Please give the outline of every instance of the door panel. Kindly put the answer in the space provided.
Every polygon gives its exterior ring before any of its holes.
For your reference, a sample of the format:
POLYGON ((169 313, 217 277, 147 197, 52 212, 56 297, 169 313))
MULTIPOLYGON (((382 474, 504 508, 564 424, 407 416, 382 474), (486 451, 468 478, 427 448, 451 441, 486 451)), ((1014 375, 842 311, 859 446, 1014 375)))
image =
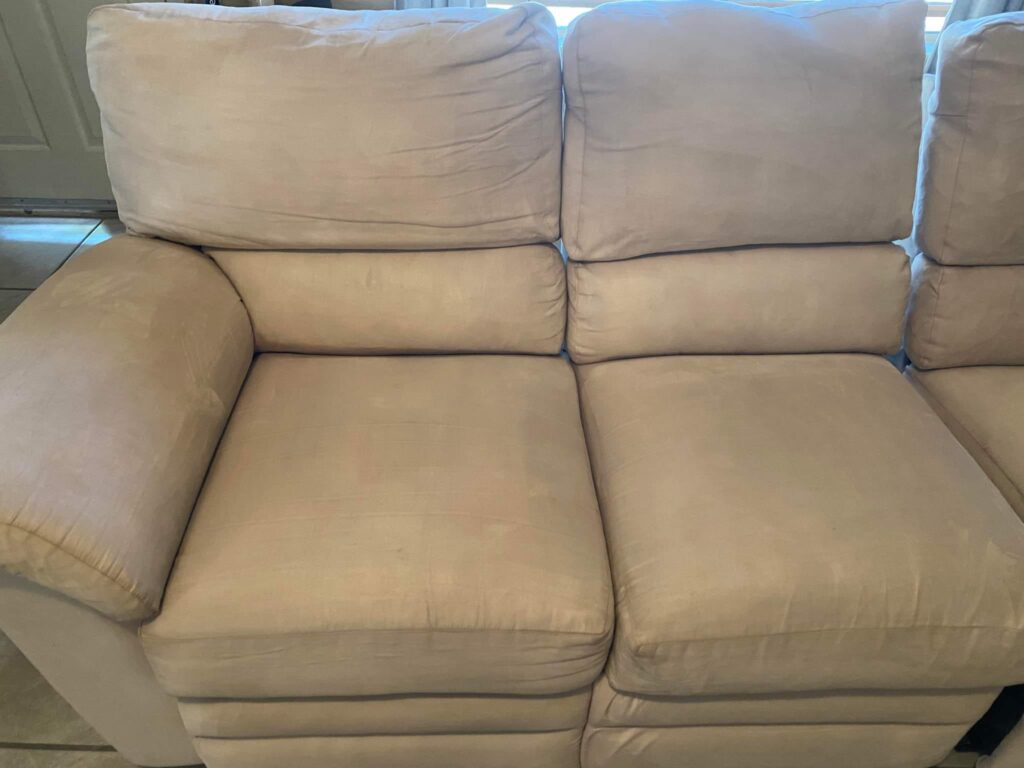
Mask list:
POLYGON ((85 35, 87 14, 94 7, 110 0, 0 0, 0 119, 0 199, 0 205, 10 205, 10 198, 71 202, 112 201, 103 155, 99 113, 89 86, 85 60, 85 35))

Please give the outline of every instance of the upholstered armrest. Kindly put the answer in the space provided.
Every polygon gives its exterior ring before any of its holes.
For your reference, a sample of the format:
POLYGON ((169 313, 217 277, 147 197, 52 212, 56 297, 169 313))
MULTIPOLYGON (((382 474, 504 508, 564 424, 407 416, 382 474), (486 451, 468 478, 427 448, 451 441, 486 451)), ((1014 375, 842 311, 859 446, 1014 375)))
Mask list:
POLYGON ((155 240, 122 235, 90 250, 63 267, 0 325, 0 564, 8 570, 81 601, 118 620, 141 619, 157 612, 170 568, 213 453, 253 356, 252 331, 246 310, 228 280, 208 258, 194 249, 155 240))

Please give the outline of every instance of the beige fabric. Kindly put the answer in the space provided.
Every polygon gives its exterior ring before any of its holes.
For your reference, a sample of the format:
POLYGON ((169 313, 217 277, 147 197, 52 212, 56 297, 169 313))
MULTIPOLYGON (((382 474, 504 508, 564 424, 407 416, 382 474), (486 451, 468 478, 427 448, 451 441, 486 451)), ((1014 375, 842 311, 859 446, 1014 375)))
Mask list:
POLYGON ((917 368, 926 369, 962 366, 1024 364, 1024 266, 958 267, 940 266, 922 254, 914 259, 914 287, 907 331, 907 353, 917 368))
POLYGON ((653 253, 758 244, 891 241, 910 234, 920 123, 920 104, 925 4, 919 0, 884 2, 833 0, 768 8, 708 0, 619 2, 597 8, 576 20, 564 43, 566 118, 562 234, 571 259, 612 260, 653 253))
POLYGON ((488 696, 384 696, 338 699, 266 700, 258 701, 226 700, 182 700, 180 707, 186 726, 193 735, 219 738, 329 736, 353 736, 375 734, 515 733, 578 729, 585 725, 591 692, 588 688, 571 694, 541 697, 488 696))
POLYGON ((393 736, 387 735, 337 738, 237 739, 196 739, 196 747, 207 768, 323 768, 327 766, 349 766, 361 768, 515 768, 579 768, 580 730, 574 730, 542 733, 457 734, 393 736))
POLYGON ((570 315, 567 347, 574 361, 586 363, 620 357, 673 354, 766 353, 847 351, 892 354, 899 350, 909 286, 909 271, 905 252, 890 245, 764 248, 662 256, 609 263, 570 263, 570 315))
POLYGON ((604 538, 589 470, 572 371, 562 358, 488 356, 360 358, 260 355, 227 430, 175 566, 162 613, 142 630, 146 649, 161 682, 176 695, 206 697, 350 696, 401 693, 477 693, 544 694, 574 691, 593 681, 604 664, 612 623, 611 591, 604 538))
POLYGON ((174 700, 159 688, 143 652, 134 624, 117 623, 74 601, 19 578, 0 571, 0 629, 91 726, 126 759, 139 766, 182 766, 200 762, 184 729, 174 700))
POLYGON ((241 10, 155 3, 105 6, 91 13, 87 48, 90 80, 100 106, 107 164, 121 219, 134 231, 191 243, 226 247, 285 248, 415 249, 494 246, 552 241, 558 237, 561 131, 560 69, 555 24, 548 10, 534 3, 507 10, 458 8, 390 13, 375 12, 329 13, 281 7, 241 10))
POLYGON ((715 768, 903 768, 928 768, 946 757, 967 729, 967 725, 914 725, 854 724, 850 725, 806 725, 658 728, 588 728, 583 740, 582 768, 685 768, 707 766, 715 768))
POLYGON ((1024 528, 1001 496, 940 421, 885 359, 853 355, 671 357, 601 363, 578 368, 588 441, 606 529, 616 591, 617 628, 608 674, 612 686, 623 692, 684 695, 728 695, 852 689, 932 689, 990 687, 1024 681, 1024 528))
POLYGON ((259 350, 344 354, 451 352, 500 352, 558 354, 562 347, 566 312, 564 263, 559 253, 549 244, 500 249, 415 253, 338 253, 211 251, 211 255, 237 288, 251 317, 259 350))
POLYGON ((1024 520, 1024 367, 976 367, 924 372, 908 368, 908 375, 950 429, 970 452, 1020 516, 1024 520))
POLYGON ((211 457, 252 357, 252 334, 247 315, 231 285, 208 258, 186 247, 123 235, 78 256, 38 289, 0 327, 0 564, 8 570, 81 601, 118 620, 140 619, 157 611, 170 567, 211 457))
POLYGON ((940 37, 936 83, 925 125, 914 238, 922 251, 941 264, 1024 264, 1024 147, 1021 140, 1021 125, 1024 121, 1024 99, 1020 93, 1024 77, 1024 11, 959 22, 946 29, 940 37))
POLYGON ((926 72, 923 76, 922 85, 922 102, 923 120, 927 119, 928 111, 928 106, 935 87, 935 75, 926 72))
POLYGON ((957 691, 851 691, 813 692, 782 695, 703 697, 642 697, 616 692, 603 676, 595 686, 589 719, 592 726, 680 727, 687 726, 810 724, 874 723, 899 724, 962 724, 966 727, 977 721, 993 702, 1000 689, 957 691))

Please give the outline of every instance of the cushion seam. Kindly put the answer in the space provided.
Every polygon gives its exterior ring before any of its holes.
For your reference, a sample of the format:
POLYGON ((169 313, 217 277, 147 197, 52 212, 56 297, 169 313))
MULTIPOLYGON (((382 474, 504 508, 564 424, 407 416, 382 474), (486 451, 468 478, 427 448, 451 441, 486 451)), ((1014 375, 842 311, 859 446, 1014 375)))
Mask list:
POLYGON ((524 736, 569 733, 580 733, 580 727, 570 727, 535 730, 524 730, 502 731, 490 729, 479 731, 462 731, 456 730, 420 733, 413 732, 409 733, 379 732, 343 734, 316 734, 261 736, 218 736, 196 735, 193 738, 209 741, 234 742, 261 742, 318 739, 339 740, 337 739, 392 738, 412 737, 419 738, 461 736, 510 736, 520 735, 524 736))
POLYGON ((900 721, 870 722, 829 721, 825 722, 777 723, 750 723, 746 722, 709 724, 705 723, 668 725, 590 724, 590 727, 600 729, 639 730, 703 729, 710 728, 724 729, 731 728, 749 728, 830 727, 890 727, 942 728, 961 727, 973 725, 976 721, 972 719, 968 721, 946 722, 929 722, 925 723, 900 721))
POLYGON ((600 632, 588 632, 550 629, 498 628, 475 629, 471 628, 440 628, 424 627, 378 628, 367 627, 306 630, 295 632, 284 631, 277 633, 231 633, 219 635, 168 636, 160 634, 143 627, 142 634, 144 641, 159 643, 180 643, 246 639, 253 640, 274 640, 312 636, 324 636, 359 632, 370 633, 407 633, 416 632, 427 633, 487 635, 492 634, 510 634, 514 636, 533 634, 578 636, 599 639, 606 638, 612 630, 606 629, 600 632))
POLYGON ((758 633, 702 638, 675 638, 629 645, 634 655, 648 658, 655 655, 649 652, 645 655, 644 650, 651 648, 656 649, 663 646, 705 643, 714 643, 734 641, 759 640, 799 635, 826 633, 849 633, 947 630, 948 631, 966 631, 981 630, 1003 632, 1024 632, 1023 628, 1017 627, 982 625, 959 625, 923 624, 911 626, 831 628, 806 630, 798 630, 768 633, 758 633))
MULTIPOLYGON (((151 614, 157 610, 157 606, 139 593, 134 585, 129 585, 122 580, 90 563, 81 556, 68 550, 52 541, 47 537, 17 524, 12 521, 0 523, 1 526, 13 529, 39 541, 85 567, 125 592, 151 614)), ((53 587, 49 587, 81 602, 86 602, 81 598, 53 587)))

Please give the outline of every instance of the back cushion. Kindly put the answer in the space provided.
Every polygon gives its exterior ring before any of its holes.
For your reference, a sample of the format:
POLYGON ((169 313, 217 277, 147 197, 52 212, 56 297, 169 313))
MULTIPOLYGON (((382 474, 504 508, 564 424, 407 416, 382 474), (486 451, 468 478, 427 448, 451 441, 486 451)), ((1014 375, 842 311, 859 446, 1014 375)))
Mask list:
POLYGON ((566 346, 575 362, 586 363, 620 357, 677 354, 733 354, 851 352, 890 354, 899 351, 910 280, 906 254, 891 243, 873 245, 776 247, 677 254, 606 263, 571 263, 568 270, 572 317, 566 346))
POLYGON ((935 88, 927 106, 913 238, 920 252, 914 263, 914 293, 907 330, 906 351, 917 369, 971 366, 1024 365, 1024 13, 1010 13, 950 25, 940 39, 935 88))
POLYGON ((940 38, 935 89, 928 103, 919 180, 919 195, 915 235, 916 245, 935 262, 950 265, 1000 265, 1024 263, 1024 12, 993 16, 951 25, 940 38))
POLYGON ((213 250, 208 251, 236 287, 251 317, 257 350, 336 354, 380 354, 454 352, 486 352, 559 354, 564 336, 566 295, 564 263, 552 245, 532 245, 497 249, 420 252, 292 252, 213 250))
POLYGON ((914 292, 907 332, 907 351, 916 368, 921 369, 982 365, 1024 365, 1024 265, 977 267, 942 266, 923 255, 918 255, 914 262, 914 292))
POLYGON ((547 10, 531 3, 505 11, 461 8, 426 11, 353 13, 280 7, 241 10, 169 3, 106 5, 90 14, 88 48, 89 78, 100 106, 108 169, 121 217, 132 231, 200 245, 244 248, 353 249, 436 249, 550 242, 558 237, 561 130, 560 70, 554 21, 547 10))
POLYGON ((580 17, 569 32, 564 49, 564 75, 567 106, 562 221, 563 238, 571 259, 596 261, 628 258, 644 254, 756 244, 892 241, 910 233, 920 127, 920 101, 925 3, 920 0, 826 0, 783 7, 759 7, 709 0, 679 2, 643 1, 606 4, 580 17))

